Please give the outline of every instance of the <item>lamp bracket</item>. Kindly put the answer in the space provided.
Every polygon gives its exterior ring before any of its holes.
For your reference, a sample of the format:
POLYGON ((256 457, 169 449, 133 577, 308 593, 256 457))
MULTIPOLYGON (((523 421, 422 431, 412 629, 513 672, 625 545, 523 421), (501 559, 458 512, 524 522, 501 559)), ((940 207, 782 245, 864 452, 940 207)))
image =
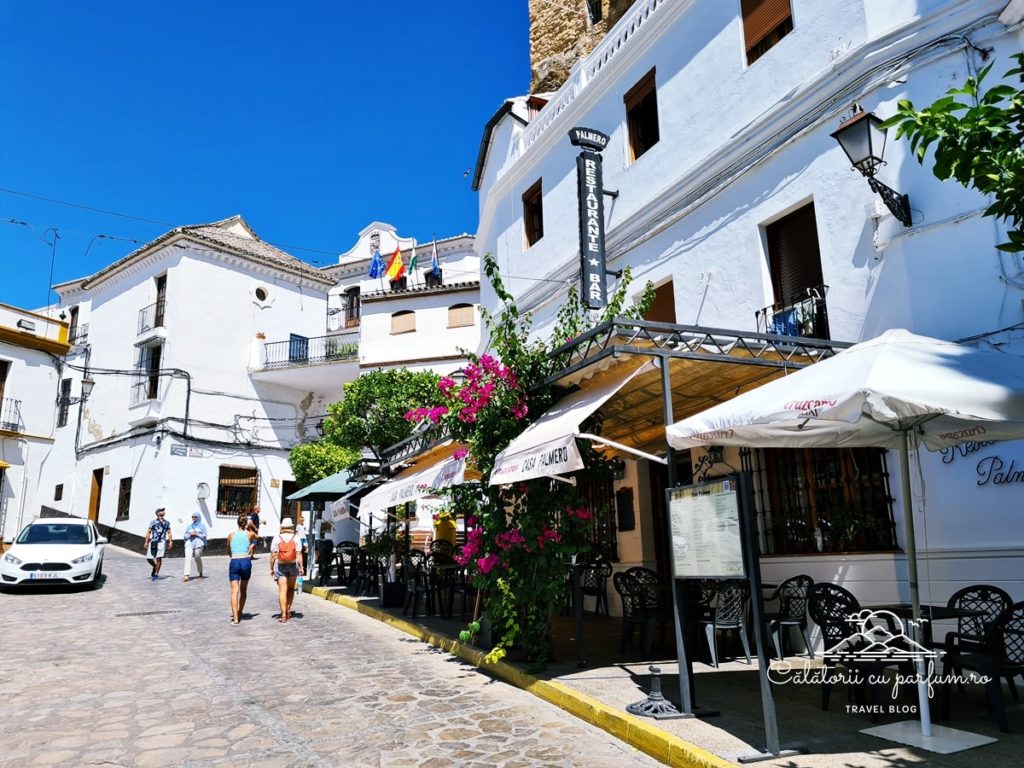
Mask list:
POLYGON ((868 184, 874 192, 880 195, 886 206, 893 215, 898 220, 906 227, 912 227, 912 218, 908 195, 900 193, 879 181, 873 176, 868 176, 868 184))

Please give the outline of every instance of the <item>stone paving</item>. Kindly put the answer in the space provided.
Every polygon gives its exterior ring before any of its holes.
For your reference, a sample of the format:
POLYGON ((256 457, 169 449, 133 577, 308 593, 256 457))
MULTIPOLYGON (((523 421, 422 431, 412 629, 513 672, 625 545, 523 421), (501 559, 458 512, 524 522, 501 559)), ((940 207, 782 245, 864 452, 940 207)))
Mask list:
POLYGON ((104 582, 96 592, 53 588, 30 592, 0 593, 6 632, 0 646, 0 766, 294 766, 514 768, 518 766, 576 766, 622 768, 659 764, 612 736, 516 688, 494 680, 449 655, 425 645, 371 619, 307 595, 296 597, 295 618, 284 626, 277 621, 276 589, 266 572, 266 557, 256 559, 245 619, 238 627, 230 625, 226 557, 204 558, 206 579, 181 583, 181 559, 166 562, 161 581, 151 583, 144 559, 108 546, 104 582))

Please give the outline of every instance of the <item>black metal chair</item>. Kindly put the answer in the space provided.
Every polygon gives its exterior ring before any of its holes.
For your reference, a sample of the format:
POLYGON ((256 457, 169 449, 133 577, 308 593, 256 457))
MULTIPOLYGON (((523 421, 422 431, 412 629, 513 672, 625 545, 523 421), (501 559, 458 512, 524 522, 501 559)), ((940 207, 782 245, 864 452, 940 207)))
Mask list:
MULTIPOLYGON (((811 588, 808 601, 808 612, 821 631, 824 645, 822 672, 822 709, 827 711, 832 687, 832 674, 837 666, 841 665, 851 671, 864 684, 854 687, 859 700, 863 698, 862 689, 867 685, 871 698, 871 722, 877 722, 881 704, 881 681, 885 667, 898 666, 905 675, 914 675, 913 665, 906 660, 861 658, 856 653, 874 642, 858 636, 858 624, 850 618, 861 612, 861 606, 855 596, 843 587, 828 583, 818 583, 811 588)), ((895 650, 900 646, 898 641, 889 645, 895 650)))
POLYGON ((709 618, 701 621, 705 630, 713 667, 718 668, 717 633, 721 630, 738 632, 748 664, 752 663, 745 624, 745 615, 749 591, 746 582, 726 582, 720 586, 711 605, 711 612, 709 618))
POLYGON ((612 573, 612 564, 602 557, 598 556, 584 564, 580 571, 580 590, 582 598, 595 597, 595 613, 609 615, 607 596, 607 582, 612 573))
POLYGON ((813 579, 806 575, 798 575, 785 580, 766 600, 779 600, 779 610, 765 614, 768 631, 772 638, 778 659, 783 659, 783 630, 796 627, 800 629, 809 659, 814 659, 814 653, 809 634, 807 619, 807 608, 810 591, 814 585, 813 579))
POLYGON ((942 692, 942 718, 948 718, 950 694, 948 678, 955 671, 971 670, 987 677, 985 685, 988 704, 994 713, 1000 729, 1004 732, 1009 732, 1008 719, 1002 698, 1001 685, 1004 678, 1011 679, 1017 675, 1024 674, 1024 602, 1018 602, 1005 610, 989 628, 981 650, 969 652, 950 652, 945 657, 942 677, 946 678, 942 692))
POLYGON ((405 585, 405 602, 403 608, 403 615, 407 615, 411 606, 412 612, 411 617, 416 618, 421 597, 424 601, 427 612, 431 612, 434 604, 435 587, 424 565, 417 564, 411 554, 407 553, 401 557, 402 571, 402 578, 405 585))
POLYGON ((658 590, 656 585, 653 592, 632 572, 636 569, 630 569, 625 572, 617 572, 612 575, 613 586, 620 597, 623 608, 623 629, 620 644, 620 653, 624 653, 637 625, 641 626, 641 641, 645 658, 651 658, 653 627, 656 622, 660 622, 663 636, 666 613, 658 598, 658 590))
POLYGON ((449 541, 442 539, 436 539, 431 542, 429 549, 429 556, 439 556, 451 559, 454 554, 454 545, 449 541))
MULTIPOLYGON (((941 648, 948 654, 958 654, 983 651, 989 629, 1002 613, 1012 605, 1013 601, 1009 594, 1000 588, 989 585, 972 585, 959 590, 949 598, 948 607, 980 612, 978 615, 960 617, 957 621, 957 630, 947 633, 941 648)), ((1019 700, 1013 676, 1008 676, 1007 682, 1013 701, 1019 700)))
POLYGON ((350 586, 356 578, 356 570, 359 548, 358 543, 353 541, 346 540, 340 542, 335 549, 335 562, 338 572, 338 580, 340 585, 350 586))
POLYGON ((472 580, 468 577, 464 568, 461 568, 451 575, 448 587, 448 605, 447 614, 450 618, 452 614, 454 603, 454 599, 456 595, 461 595, 462 599, 462 603, 461 620, 465 622, 470 601, 475 600, 479 590, 473 585, 472 580))

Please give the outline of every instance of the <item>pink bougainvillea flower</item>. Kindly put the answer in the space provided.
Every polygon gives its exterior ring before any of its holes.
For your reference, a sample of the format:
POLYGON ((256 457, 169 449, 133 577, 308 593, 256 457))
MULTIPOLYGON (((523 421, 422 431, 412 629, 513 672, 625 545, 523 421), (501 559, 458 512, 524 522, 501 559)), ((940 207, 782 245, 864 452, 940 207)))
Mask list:
POLYGON ((468 454, 468 449, 463 447, 455 450, 452 455, 455 460, 459 460, 465 458, 468 454))

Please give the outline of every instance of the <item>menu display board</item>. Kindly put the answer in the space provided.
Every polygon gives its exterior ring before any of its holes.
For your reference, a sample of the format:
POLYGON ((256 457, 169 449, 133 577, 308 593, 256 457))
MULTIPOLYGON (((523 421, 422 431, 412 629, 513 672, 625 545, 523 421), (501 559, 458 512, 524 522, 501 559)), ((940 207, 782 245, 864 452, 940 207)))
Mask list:
POLYGON ((668 490, 674 570, 675 579, 745 578, 739 511, 739 495, 736 481, 732 477, 668 490))

